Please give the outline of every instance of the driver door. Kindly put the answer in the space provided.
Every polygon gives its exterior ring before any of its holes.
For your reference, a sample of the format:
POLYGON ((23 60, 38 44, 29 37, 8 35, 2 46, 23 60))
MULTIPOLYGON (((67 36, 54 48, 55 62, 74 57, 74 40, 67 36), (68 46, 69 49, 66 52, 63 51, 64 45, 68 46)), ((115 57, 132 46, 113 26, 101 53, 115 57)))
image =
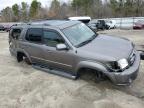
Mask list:
POLYGON ((65 44, 65 42, 61 35, 56 31, 54 30, 44 30, 43 33, 43 39, 45 46, 44 45, 45 49, 44 47, 45 54, 44 52, 46 62, 49 66, 55 69, 65 70, 66 71, 71 72, 74 64, 74 54, 72 50, 57 50, 56 47, 57 44, 65 44))

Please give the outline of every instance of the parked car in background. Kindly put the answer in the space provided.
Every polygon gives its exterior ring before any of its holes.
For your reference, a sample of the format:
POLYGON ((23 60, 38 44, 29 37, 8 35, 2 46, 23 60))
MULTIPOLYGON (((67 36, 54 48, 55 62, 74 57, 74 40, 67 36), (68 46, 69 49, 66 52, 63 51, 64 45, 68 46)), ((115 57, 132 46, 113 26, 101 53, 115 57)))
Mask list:
POLYGON ((87 16, 80 16, 78 17, 69 17, 68 20, 75 21, 80 21, 85 24, 92 29, 92 30, 97 31, 97 28, 95 23, 88 23, 91 21, 91 17, 87 16))
POLYGON ((7 33, 10 29, 12 25, 8 24, 6 24, 7 25, 4 25, 5 30, 7 33))
POLYGON ((135 23, 134 24, 133 29, 144 29, 144 20, 139 20, 135 23))
POLYGON ((0 25, 0 31, 4 31, 5 29, 3 25, 0 25))
POLYGON ((116 28, 116 21, 114 20, 105 20, 106 23, 109 27, 109 29, 113 29, 116 28))
POLYGON ((97 24, 95 23, 89 23, 86 25, 96 32, 97 30, 97 24))
POLYGON ((9 32, 12 27, 18 24, 10 24, 5 26, 5 31, 8 32, 9 32))
POLYGON ((96 26, 98 28, 96 29, 105 30, 110 28, 109 25, 106 24, 105 20, 97 20, 96 26))
POLYGON ((80 21, 86 24, 87 24, 91 21, 91 17, 87 16, 81 16, 77 17, 69 17, 68 20, 75 21, 80 21))
POLYGON ((100 30, 104 30, 109 29, 109 27, 106 23, 105 20, 93 20, 89 22, 88 25, 89 27, 97 31, 100 30))

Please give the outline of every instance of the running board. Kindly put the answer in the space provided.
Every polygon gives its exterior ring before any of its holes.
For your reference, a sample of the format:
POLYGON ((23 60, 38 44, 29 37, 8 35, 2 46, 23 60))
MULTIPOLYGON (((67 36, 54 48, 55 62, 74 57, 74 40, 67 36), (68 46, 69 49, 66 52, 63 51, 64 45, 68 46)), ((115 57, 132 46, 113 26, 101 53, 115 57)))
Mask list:
POLYGON ((36 69, 41 70, 49 73, 61 76, 67 78, 75 80, 77 76, 75 76, 73 75, 62 71, 52 70, 45 67, 43 67, 36 65, 31 65, 36 69))

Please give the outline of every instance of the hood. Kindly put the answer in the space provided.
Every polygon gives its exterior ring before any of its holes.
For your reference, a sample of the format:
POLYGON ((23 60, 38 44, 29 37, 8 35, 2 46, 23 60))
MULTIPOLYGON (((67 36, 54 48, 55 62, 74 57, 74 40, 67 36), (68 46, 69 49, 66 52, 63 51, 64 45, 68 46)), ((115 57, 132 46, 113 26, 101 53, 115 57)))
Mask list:
POLYGON ((100 60, 107 61, 114 61, 124 58, 128 58, 133 49, 132 42, 126 39, 110 36, 102 35, 98 35, 96 38, 87 44, 81 47, 80 47, 77 49, 79 54, 84 55, 82 56, 87 56, 88 58, 100 60))

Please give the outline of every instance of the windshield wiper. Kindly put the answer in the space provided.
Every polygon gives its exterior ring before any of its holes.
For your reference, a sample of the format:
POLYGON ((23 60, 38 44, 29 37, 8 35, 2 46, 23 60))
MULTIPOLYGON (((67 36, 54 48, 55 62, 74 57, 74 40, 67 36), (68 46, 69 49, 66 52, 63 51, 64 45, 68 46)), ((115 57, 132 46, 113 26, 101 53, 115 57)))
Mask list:
POLYGON ((95 33, 92 37, 87 40, 83 42, 82 42, 75 47, 80 47, 90 42, 95 39, 97 35, 95 33))

